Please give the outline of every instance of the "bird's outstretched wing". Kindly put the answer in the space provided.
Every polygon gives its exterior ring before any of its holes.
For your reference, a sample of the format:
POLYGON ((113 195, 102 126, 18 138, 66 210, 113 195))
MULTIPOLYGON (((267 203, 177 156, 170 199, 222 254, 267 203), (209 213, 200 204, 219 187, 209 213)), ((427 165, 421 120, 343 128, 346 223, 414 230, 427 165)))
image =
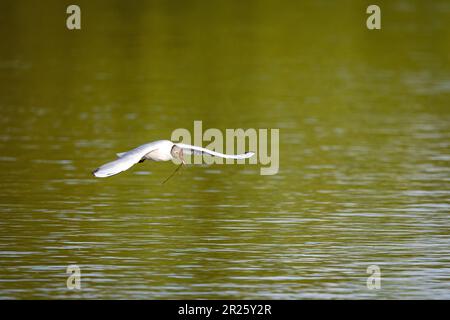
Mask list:
POLYGON ((108 177, 117 174, 126 170, 133 166, 135 164, 141 161, 144 156, 149 153, 161 147, 162 143, 167 143, 167 141, 157 141, 150 143, 142 145, 130 151, 118 154, 119 158, 111 162, 109 162, 101 166, 92 172, 95 177, 108 177))
POLYGON ((128 169, 135 164, 139 162, 143 158, 135 155, 125 155, 111 162, 105 164, 93 171, 93 175, 97 177, 108 177, 119 173, 128 169))
POLYGON ((246 152, 245 154, 233 155, 224 154, 217 152, 204 148, 180 143, 176 143, 175 145, 181 148, 182 148, 184 154, 191 154, 198 155, 207 154, 213 156, 215 156, 228 159, 246 159, 251 157, 255 154, 252 152, 246 152))

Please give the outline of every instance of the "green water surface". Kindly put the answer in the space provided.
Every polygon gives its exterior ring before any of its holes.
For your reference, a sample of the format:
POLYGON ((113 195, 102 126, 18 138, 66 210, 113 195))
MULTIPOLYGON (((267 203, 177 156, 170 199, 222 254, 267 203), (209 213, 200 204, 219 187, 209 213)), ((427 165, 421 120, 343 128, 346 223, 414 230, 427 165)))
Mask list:
POLYGON ((16 299, 95 298, 133 299, 220 298, 254 299, 357 298, 450 298, 450 1, 377 1, 382 13, 382 30, 366 29, 366 1, 75 1, 81 8, 81 30, 66 29, 66 1, 0 1, 0 298, 16 299), (153 140, 168 139, 177 127, 192 130, 194 120, 202 120, 204 128, 278 128, 280 132, 280 167, 277 175, 260 176, 260 165, 206 165, 186 167, 166 184, 160 184, 176 167, 170 162, 138 164, 125 173, 106 179, 95 179, 90 172, 119 153, 153 140), (66 268, 73 263, 81 268, 81 290, 68 290, 66 268), (381 290, 369 290, 366 284, 370 264, 381 268, 381 290))

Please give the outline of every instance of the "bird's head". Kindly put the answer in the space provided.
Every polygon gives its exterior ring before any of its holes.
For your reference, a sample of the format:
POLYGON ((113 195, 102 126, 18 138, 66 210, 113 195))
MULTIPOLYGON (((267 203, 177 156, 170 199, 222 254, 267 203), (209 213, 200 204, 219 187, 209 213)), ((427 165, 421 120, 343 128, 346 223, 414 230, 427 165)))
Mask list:
POLYGON ((171 153, 172 157, 181 161, 184 163, 183 154, 183 149, 179 147, 176 145, 174 145, 171 150, 171 153))

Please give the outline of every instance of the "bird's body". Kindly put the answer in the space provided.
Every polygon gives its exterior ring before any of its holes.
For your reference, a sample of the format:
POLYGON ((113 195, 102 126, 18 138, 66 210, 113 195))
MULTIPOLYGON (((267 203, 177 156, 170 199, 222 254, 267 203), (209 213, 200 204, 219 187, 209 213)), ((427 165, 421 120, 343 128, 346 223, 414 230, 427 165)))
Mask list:
POLYGON ((168 140, 160 140, 156 141, 142 145, 130 151, 118 154, 119 159, 120 158, 131 155, 139 157, 140 159, 144 158, 146 160, 161 161, 165 161, 172 160, 173 156, 171 155, 171 151, 174 145, 175 144, 168 140))
POLYGON ((228 155, 216 152, 203 148, 184 144, 174 143, 168 140, 161 140, 148 143, 140 146, 127 152, 117 153, 118 159, 105 164, 93 171, 94 176, 99 177, 108 177, 119 173, 128 169, 135 164, 146 160, 161 161, 167 161, 175 159, 179 159, 184 163, 183 154, 187 153, 198 154, 208 154, 212 156, 235 159, 244 159, 249 158, 255 154, 250 152, 240 155, 228 155))

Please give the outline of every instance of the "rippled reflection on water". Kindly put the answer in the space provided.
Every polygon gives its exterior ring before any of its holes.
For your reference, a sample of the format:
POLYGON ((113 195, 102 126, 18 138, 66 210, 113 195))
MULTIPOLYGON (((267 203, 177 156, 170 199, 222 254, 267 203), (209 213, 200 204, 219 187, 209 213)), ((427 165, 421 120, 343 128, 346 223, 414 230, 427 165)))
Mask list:
POLYGON ((100 6, 82 2, 81 7, 97 15, 98 22, 77 35, 68 34, 53 26, 59 22, 55 3, 48 5, 49 20, 42 23, 42 34, 29 27, 34 25, 33 11, 22 2, 1 4, 0 21, 4 50, 0 53, 0 298, 449 298, 450 114, 449 109, 448 42, 432 40, 448 37, 449 8, 445 0, 427 4, 427 12, 433 13, 418 22, 407 15, 419 9, 419 2, 408 2, 408 6, 392 5, 392 25, 379 34, 362 35, 353 18, 338 21, 340 28, 331 30, 336 25, 338 13, 359 16, 360 8, 325 7, 321 2, 274 7, 263 1, 258 9, 229 4, 217 11, 207 5, 180 10, 155 4, 135 7, 100 6), (274 176, 259 176, 259 167, 250 165, 188 166, 165 185, 160 184, 175 169, 172 163, 145 163, 111 179, 94 179, 89 172, 115 154, 148 141, 170 137, 173 128, 192 128, 193 120, 203 120, 204 128, 280 128, 280 172, 274 176), (78 264, 82 270, 82 291, 70 291, 66 288, 66 267, 71 264, 78 264), (374 264, 382 268, 382 289, 375 291, 366 289, 367 266, 374 264), (315 22, 319 17, 336 22, 323 26, 315 22), (244 16, 238 19, 233 10, 241 11, 244 16), (4 25, 16 22, 7 32, 4 25))

